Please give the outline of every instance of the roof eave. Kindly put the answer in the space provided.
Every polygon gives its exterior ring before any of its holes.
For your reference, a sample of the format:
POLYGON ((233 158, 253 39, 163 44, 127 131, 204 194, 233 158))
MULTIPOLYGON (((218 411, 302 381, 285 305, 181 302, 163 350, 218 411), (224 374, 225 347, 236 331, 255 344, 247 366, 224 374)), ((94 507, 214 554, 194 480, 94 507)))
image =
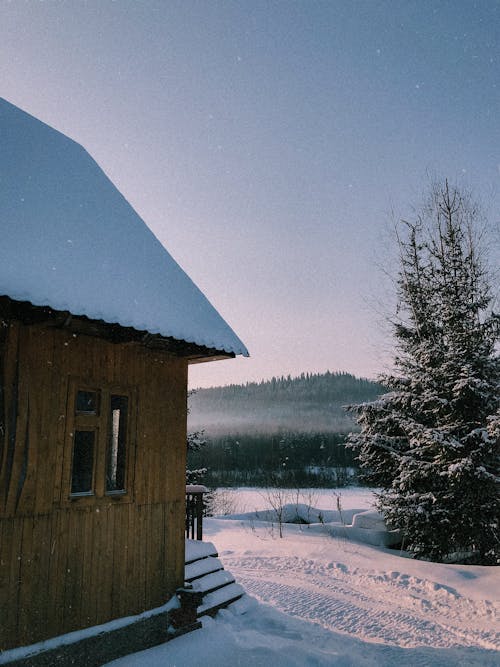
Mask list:
POLYGON ((0 317, 5 321, 13 319, 29 324, 45 325, 51 328, 63 329, 72 334, 96 337, 115 343, 136 343, 148 348, 168 352, 175 356, 185 358, 189 364, 233 358, 237 355, 233 352, 208 347, 184 340, 143 331, 102 320, 96 320, 80 315, 75 315, 67 311, 59 311, 48 306, 38 306, 26 301, 18 301, 6 296, 0 296, 0 317))

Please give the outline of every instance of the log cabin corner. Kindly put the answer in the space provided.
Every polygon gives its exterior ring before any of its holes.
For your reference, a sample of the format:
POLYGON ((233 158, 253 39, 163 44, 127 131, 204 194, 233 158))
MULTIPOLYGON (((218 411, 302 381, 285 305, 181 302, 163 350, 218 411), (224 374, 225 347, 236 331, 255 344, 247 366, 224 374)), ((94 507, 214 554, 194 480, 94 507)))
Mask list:
POLYGON ((82 146, 0 98, 0 480, 0 652, 143 612, 165 604, 184 582, 185 474, 188 364, 249 354, 244 345, 155 237, 82 146))

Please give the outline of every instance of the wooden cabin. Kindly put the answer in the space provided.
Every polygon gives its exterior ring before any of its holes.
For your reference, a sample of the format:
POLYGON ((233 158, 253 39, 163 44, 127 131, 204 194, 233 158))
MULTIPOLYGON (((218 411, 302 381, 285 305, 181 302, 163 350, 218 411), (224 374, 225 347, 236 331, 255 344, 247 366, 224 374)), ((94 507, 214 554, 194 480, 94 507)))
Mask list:
POLYGON ((188 364, 249 354, 242 343, 81 146, 4 100, 0 100, 0 650, 21 646, 161 606, 183 585, 184 553, 186 422, 188 364))

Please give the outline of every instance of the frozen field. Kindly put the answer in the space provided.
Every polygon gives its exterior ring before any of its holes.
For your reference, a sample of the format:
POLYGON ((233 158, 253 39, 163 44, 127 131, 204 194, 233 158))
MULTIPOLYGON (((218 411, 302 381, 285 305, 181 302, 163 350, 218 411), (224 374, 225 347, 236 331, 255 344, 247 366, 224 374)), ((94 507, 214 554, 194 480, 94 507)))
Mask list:
MULTIPOLYGON (((256 510, 267 508, 260 491, 243 489, 237 494, 239 519, 216 518, 205 521, 205 540, 215 543, 226 569, 231 571, 249 594, 214 620, 206 619, 203 629, 159 647, 116 661, 113 665, 178 667, 191 666, 228 667, 266 665, 274 667, 351 666, 378 665, 385 667, 404 664, 417 667, 500 666, 499 612, 500 608, 500 569, 492 567, 435 564, 409 559, 398 552, 329 534, 325 525, 285 525, 283 539, 278 538, 277 526, 251 517, 256 510), (251 514, 247 517, 240 516, 245 509, 251 514)), ((342 507, 347 510, 370 508, 371 496, 368 490, 341 489, 342 507)), ((336 509, 336 499, 331 492, 321 492, 316 508, 327 510, 336 509)))

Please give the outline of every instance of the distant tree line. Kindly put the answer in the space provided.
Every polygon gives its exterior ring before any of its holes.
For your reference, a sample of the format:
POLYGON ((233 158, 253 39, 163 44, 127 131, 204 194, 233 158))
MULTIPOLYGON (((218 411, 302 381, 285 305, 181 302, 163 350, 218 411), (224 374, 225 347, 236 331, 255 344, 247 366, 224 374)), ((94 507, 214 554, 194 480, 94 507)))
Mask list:
POLYGON ((212 437, 202 449, 188 451, 188 467, 191 471, 198 470, 202 473, 202 478, 195 480, 210 486, 231 486, 240 485, 297 487, 312 486, 344 486, 350 482, 357 467, 353 451, 345 446, 346 435, 342 433, 300 433, 287 432, 279 434, 243 434, 212 437))
POLYGON ((295 377, 288 376, 273 377, 269 380, 263 380, 259 382, 248 382, 244 384, 232 384, 224 386, 196 390, 196 398, 216 408, 231 401, 251 400, 266 401, 285 396, 290 400, 301 403, 305 402, 324 403, 336 402, 354 399, 363 399, 368 394, 372 394, 381 390, 381 386, 368 379, 358 378, 348 373, 327 371, 323 373, 303 373, 295 377))

